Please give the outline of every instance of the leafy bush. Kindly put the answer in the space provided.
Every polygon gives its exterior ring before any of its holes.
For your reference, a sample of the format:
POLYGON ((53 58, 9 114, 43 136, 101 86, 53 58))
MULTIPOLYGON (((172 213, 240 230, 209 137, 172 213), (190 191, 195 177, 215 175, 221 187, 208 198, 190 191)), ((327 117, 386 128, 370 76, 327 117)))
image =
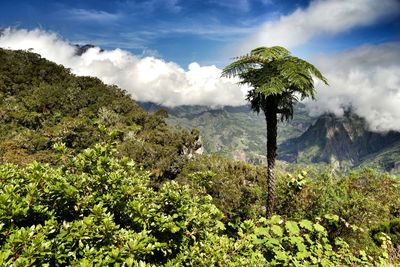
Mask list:
POLYGON ((394 260, 400 261, 400 218, 398 218, 391 220, 392 221, 382 223, 375 227, 374 227, 370 230, 370 234, 373 239, 378 245, 382 245, 384 241, 388 239, 389 237, 391 241, 389 250, 390 254, 390 257, 394 260))
MULTIPOLYGON (((149 172, 139 168, 131 161, 126 158, 119 159, 114 156, 117 152, 115 145, 99 144, 84 151, 56 168, 40 163, 32 163, 24 168, 8 164, 0 166, 0 266, 29 266, 35 265, 46 266, 100 266, 109 265, 132 266, 246 266, 274 266, 295 264, 326 263, 324 266, 349 263, 362 264, 379 258, 368 256, 365 251, 355 255, 351 252, 346 242, 336 240, 334 244, 327 237, 327 232, 321 225, 305 221, 296 222, 290 221, 284 222, 277 216, 268 221, 262 220, 256 224, 251 221, 246 221, 238 226, 236 234, 230 237, 224 234, 225 226, 221 220, 223 215, 212 202, 212 197, 192 190, 173 181, 164 183, 158 190, 154 190, 150 183, 149 172)), ((65 151, 66 146, 58 144, 56 150, 65 151)))
POLYGON ((196 242, 201 242, 210 234, 219 232, 224 226, 220 221, 222 214, 211 202, 211 198, 194 196, 189 189, 174 182, 165 183, 156 193, 149 185, 149 173, 136 168, 132 162, 127 159, 115 159, 112 155, 116 153, 115 149, 107 145, 97 145, 92 149, 86 149, 65 166, 55 169, 43 164, 33 163, 22 169, 12 165, 1 165, 0 170, 0 211, 1 229, 0 242, 1 248, 0 265, 9 265, 13 263, 17 266, 49 264, 76 264, 80 262, 104 264, 109 264, 121 261, 134 262, 142 260, 148 262, 166 262, 169 258, 173 258, 185 248, 196 242))
POLYGON ((371 257, 363 250, 357 253, 353 253, 346 242, 339 238, 332 240, 328 239, 328 232, 319 222, 313 223, 307 220, 295 221, 285 221, 279 216, 272 216, 269 220, 261 219, 263 226, 254 228, 253 241, 258 247, 271 266, 352 266, 356 265, 365 266, 372 266, 376 263, 382 263, 386 262, 386 258, 384 254, 377 258, 377 262, 371 257))
POLYGON ((317 217, 324 218, 324 214, 332 214, 340 218, 336 223, 326 219, 321 222, 327 228, 330 238, 341 237, 355 247, 369 246, 374 247, 373 241, 368 234, 368 229, 377 225, 384 221, 390 220, 398 216, 400 204, 400 180, 393 176, 368 169, 354 171, 346 175, 334 175, 328 172, 300 171, 293 174, 286 174, 280 175, 278 179, 277 202, 277 213, 287 218, 299 220, 304 219, 312 220, 317 217), (366 230, 363 232, 353 230, 356 225, 366 230))
POLYGON ((263 208, 264 204, 265 172, 264 168, 250 165, 242 162, 229 160, 223 157, 212 155, 214 156, 198 156, 187 163, 177 178, 178 182, 189 185, 197 191, 208 194, 212 196, 215 204, 220 210, 224 211, 227 221, 234 222, 238 222, 247 219, 254 219, 265 213, 263 208))

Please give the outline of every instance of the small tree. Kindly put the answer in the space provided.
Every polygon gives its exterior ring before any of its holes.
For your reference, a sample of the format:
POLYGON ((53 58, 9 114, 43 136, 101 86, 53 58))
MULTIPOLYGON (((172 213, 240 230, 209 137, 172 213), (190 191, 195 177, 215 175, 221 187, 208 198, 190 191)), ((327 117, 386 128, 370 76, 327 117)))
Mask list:
POLYGON ((248 93, 246 99, 250 102, 252 110, 258 113, 262 110, 265 115, 267 127, 267 177, 268 193, 266 207, 266 214, 269 218, 273 213, 275 194, 275 174, 274 170, 277 153, 277 115, 280 114, 281 121, 292 119, 294 106, 299 100, 308 97, 315 98, 315 92, 313 76, 327 84, 326 78, 313 65, 302 59, 292 56, 288 50, 279 46, 272 47, 260 47, 253 50, 249 54, 239 57, 232 63, 223 69, 222 76, 229 77, 239 77, 242 84, 248 84, 253 88, 248 93))

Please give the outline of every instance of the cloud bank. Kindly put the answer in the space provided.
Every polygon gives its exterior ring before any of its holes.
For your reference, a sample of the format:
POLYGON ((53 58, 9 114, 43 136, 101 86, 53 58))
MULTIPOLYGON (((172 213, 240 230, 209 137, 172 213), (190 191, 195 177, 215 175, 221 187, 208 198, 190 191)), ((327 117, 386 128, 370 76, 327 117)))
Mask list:
POLYGON ((29 31, 22 29, 6 29, 0 37, 0 47, 11 49, 31 49, 45 58, 71 69, 74 74, 79 75, 96 76, 106 83, 115 84, 128 91, 135 100, 142 101, 150 101, 167 106, 188 105, 202 105, 215 106, 230 105, 235 106, 245 104, 244 95, 247 91, 245 87, 239 87, 235 79, 220 78, 221 70, 215 66, 201 66, 195 62, 191 63, 186 71, 174 62, 169 62, 153 57, 139 57, 127 51, 119 49, 102 51, 97 47, 90 49, 80 56, 76 55, 75 46, 62 39, 58 35, 37 29, 29 31))
POLYGON ((312 115, 318 115, 325 112, 331 112, 337 115, 343 115, 343 111, 351 107, 353 111, 361 117, 365 118, 371 130, 381 132, 392 130, 400 131, 400 43, 390 43, 373 46, 365 46, 357 48, 338 54, 327 56, 322 56, 317 59, 316 64, 329 80, 330 87, 317 85, 317 101, 307 103, 312 115))
POLYGON ((304 44, 316 37, 325 34, 333 35, 350 30, 356 27, 370 25, 381 19, 387 18, 400 12, 400 2, 397 0, 314 0, 306 9, 298 9, 289 15, 283 16, 276 20, 267 22, 260 27, 248 38, 244 40, 238 48, 238 54, 248 53, 253 47, 278 45, 291 48, 304 44))
MULTIPOLYGON (((220 78, 221 70, 215 66, 201 66, 196 62, 189 64, 187 71, 174 62, 168 62, 152 56, 140 57, 122 49, 100 51, 99 47, 92 48, 80 56, 76 55, 75 47, 55 34, 40 30, 20 30, 6 29, 0 37, 0 47, 15 49, 30 49, 48 59, 71 69, 74 74, 95 76, 109 84, 115 84, 128 91, 135 100, 153 102, 168 106, 187 105, 200 105, 217 106, 230 105, 235 106, 245 104, 244 97, 247 87, 239 87, 234 79, 220 78)), ((312 115, 318 115, 325 112, 332 112, 340 116, 349 107, 360 116, 364 117, 372 130, 377 131, 400 130, 400 56, 400 42, 359 47, 341 53, 321 56, 312 61, 324 74, 330 82, 330 88, 317 84, 317 102, 306 102, 312 115)), ((392 0, 356 0, 342 1, 341 0, 313 1, 307 9, 299 9, 289 15, 264 25, 257 34, 249 38, 250 46, 267 45, 279 44, 290 47, 306 43, 319 34, 325 33, 332 34, 343 32, 354 27, 371 24, 385 16, 399 12, 400 2, 392 0)))

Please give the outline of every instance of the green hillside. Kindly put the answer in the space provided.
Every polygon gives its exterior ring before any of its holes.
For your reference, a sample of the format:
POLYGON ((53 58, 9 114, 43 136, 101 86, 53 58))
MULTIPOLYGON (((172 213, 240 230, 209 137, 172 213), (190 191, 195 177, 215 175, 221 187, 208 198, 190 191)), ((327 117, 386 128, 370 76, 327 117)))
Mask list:
POLYGON ((77 77, 64 67, 48 61, 35 54, 22 51, 17 52, 0 49, 0 162, 8 162, 24 165, 34 160, 54 164, 59 162, 52 145, 59 143, 64 143, 68 152, 75 153, 96 143, 116 136, 120 141, 119 149, 120 155, 127 155, 135 160, 139 160, 144 167, 151 169, 155 176, 162 176, 166 178, 174 178, 182 167, 188 157, 184 154, 197 149, 196 141, 199 133, 183 130, 177 131, 167 126, 164 120, 165 114, 161 112, 157 113, 147 113, 141 108, 122 90, 114 86, 106 85, 96 78, 90 77, 77 77))
MULTIPOLYGON (((196 151, 201 147, 198 130, 176 130, 165 122, 166 113, 162 111, 148 113, 140 107, 122 90, 114 86, 106 85, 96 78, 75 76, 67 69, 42 58, 39 55, 23 51, 0 50, 0 59, 2 63, 0 69, 0 164, 10 163, 24 166, 34 161, 57 166, 64 164, 71 158, 85 149, 100 143, 114 143, 118 158, 126 156, 135 162, 140 167, 150 172, 151 184, 156 188, 166 181, 175 179, 179 176, 181 180, 191 183, 180 174, 186 173, 187 165, 196 158, 196 151), (58 152, 62 149, 62 155, 58 152)), ((230 172, 216 175, 213 179, 233 179, 237 185, 229 194, 235 195, 228 208, 230 218, 249 218, 249 213, 245 211, 238 212, 241 208, 239 204, 247 201, 244 193, 263 173, 262 167, 255 167, 250 165, 217 158, 218 168, 212 167, 213 170, 228 168, 230 172), (247 185, 241 185, 245 180, 247 185)), ((248 202, 251 205, 260 201, 261 195, 256 190, 248 202)), ((207 171, 210 167, 206 165, 196 171, 207 171)), ((222 192, 221 196, 231 197, 222 192)), ((214 191, 216 196, 221 193, 214 191)))

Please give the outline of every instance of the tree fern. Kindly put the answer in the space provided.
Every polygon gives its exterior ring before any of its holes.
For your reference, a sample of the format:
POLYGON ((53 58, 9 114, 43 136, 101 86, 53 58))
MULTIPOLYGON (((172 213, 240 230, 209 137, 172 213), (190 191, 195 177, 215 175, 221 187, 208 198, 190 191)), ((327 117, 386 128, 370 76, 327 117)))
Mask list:
POLYGON ((238 77, 241 79, 240 83, 249 85, 253 88, 248 91, 246 98, 249 102, 253 111, 258 113, 262 110, 266 116, 267 130, 267 153, 268 171, 267 175, 268 187, 268 197, 266 205, 267 217, 272 216, 274 201, 275 181, 274 170, 277 146, 276 142, 277 134, 277 115, 280 115, 281 120, 289 120, 293 118, 294 105, 301 99, 308 97, 315 99, 314 77, 328 84, 326 79, 317 68, 305 60, 292 56, 290 52, 285 48, 278 46, 271 47, 259 47, 252 50, 249 54, 235 58, 235 61, 230 64, 223 69, 222 76, 229 77, 238 77))

